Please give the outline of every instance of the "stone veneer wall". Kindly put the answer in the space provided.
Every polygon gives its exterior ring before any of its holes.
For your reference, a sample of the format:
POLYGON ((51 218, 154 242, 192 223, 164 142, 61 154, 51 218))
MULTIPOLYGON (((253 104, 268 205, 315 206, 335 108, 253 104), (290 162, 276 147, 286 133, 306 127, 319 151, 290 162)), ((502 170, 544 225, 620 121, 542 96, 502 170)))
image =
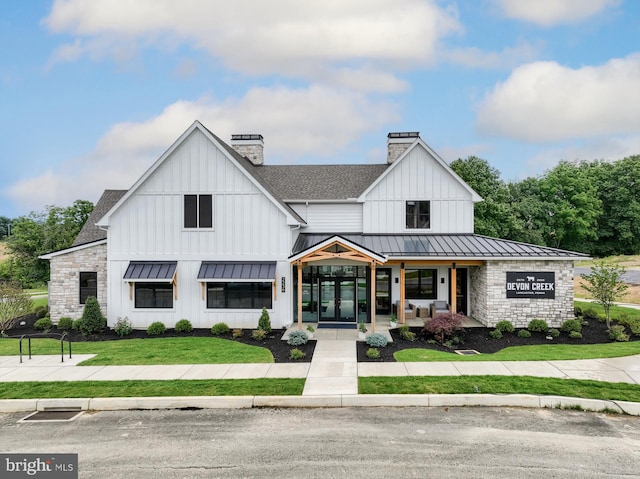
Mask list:
POLYGON ((79 272, 97 272, 97 298, 103 313, 106 317, 107 305, 107 269, 106 265, 107 253, 107 244, 100 244, 53 257, 50 261, 49 304, 51 320, 56 322, 62 317, 70 317, 75 320, 82 315, 84 307, 79 301, 79 272))
POLYGON ((485 266, 469 268, 470 294, 470 315, 487 326, 492 328, 500 320, 510 320, 516 328, 525 328, 532 319, 543 319, 552 327, 559 327, 563 321, 574 317, 574 285, 573 281, 574 269, 573 261, 556 261, 546 260, 530 261, 506 261, 487 261, 485 266), (506 298, 506 271, 516 271, 555 272, 555 299, 513 298, 506 298))

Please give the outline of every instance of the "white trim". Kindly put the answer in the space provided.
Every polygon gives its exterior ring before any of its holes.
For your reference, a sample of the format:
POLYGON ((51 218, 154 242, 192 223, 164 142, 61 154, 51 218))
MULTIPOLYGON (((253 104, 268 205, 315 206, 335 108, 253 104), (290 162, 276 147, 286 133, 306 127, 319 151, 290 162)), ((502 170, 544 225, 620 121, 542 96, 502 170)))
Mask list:
POLYGON ((70 253, 84 249, 104 244, 107 244, 107 239, 102 239, 104 240, 100 240, 73 247, 42 255, 38 257, 39 259, 48 260, 52 259, 54 257, 70 253))
POLYGON ((397 158, 378 178, 372 182, 358 198, 357 201, 363 203, 366 201, 366 197, 382 180, 386 176, 405 158, 406 158, 413 149, 418 145, 422 146, 426 151, 429 154, 450 174, 458 181, 463 188, 471 194, 473 203, 483 201, 483 198, 456 174, 446 162, 419 137, 414 140, 413 144, 406 149, 404 153, 397 158))

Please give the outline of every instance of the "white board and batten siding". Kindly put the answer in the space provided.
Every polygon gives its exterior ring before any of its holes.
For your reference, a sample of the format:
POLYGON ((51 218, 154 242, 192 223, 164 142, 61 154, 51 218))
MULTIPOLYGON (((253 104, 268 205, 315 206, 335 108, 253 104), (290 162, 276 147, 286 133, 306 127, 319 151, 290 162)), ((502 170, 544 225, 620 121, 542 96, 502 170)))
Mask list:
MULTIPOLYGON (((238 327, 255 327, 261 311, 207 310, 197 276, 201 261, 276 261, 289 257, 290 233, 284 213, 264 195, 239 167, 234 164, 197 128, 146 180, 110 219, 108 232, 109 324, 113 324, 117 318, 127 316, 136 327, 144 328, 154 321, 163 321, 168 328, 181 318, 189 319, 195 327, 209 327, 214 323, 223 321, 238 327), (146 261, 177 261, 178 299, 171 310, 136 310, 129 296, 129 285, 122 280, 130 260, 146 261), (185 194, 211 194, 213 203, 213 229, 184 229, 183 198, 185 194)), ((278 317, 289 321, 290 292, 280 293, 280 277, 285 277, 286 284, 291 285, 289 262, 278 261, 276 275, 278 284, 277 299, 273 301, 272 324, 279 327, 278 317)))
POLYGON ((351 202, 349 203, 291 203, 289 204, 306 222, 305 232, 325 232, 345 233, 362 232, 363 226, 363 204, 351 202))
POLYGON ((409 233, 417 230, 406 229, 406 200, 430 200, 431 233, 473 233, 473 202, 471 193, 460 184, 458 180, 437 161, 422 146, 417 146, 385 175, 367 194, 363 206, 363 233, 409 233))

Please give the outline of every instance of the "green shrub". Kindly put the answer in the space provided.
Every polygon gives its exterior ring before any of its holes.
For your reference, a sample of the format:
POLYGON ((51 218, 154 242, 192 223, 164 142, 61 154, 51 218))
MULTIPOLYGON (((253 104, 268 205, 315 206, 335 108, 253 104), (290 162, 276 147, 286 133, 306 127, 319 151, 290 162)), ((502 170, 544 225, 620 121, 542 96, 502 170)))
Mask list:
POLYGON ((640 336, 640 318, 632 318, 625 314, 621 314, 618 319, 618 323, 623 325, 629 328, 632 334, 636 336, 640 336))
POLYGON ((502 320, 498 322, 497 322, 494 328, 502 333, 513 333, 515 328, 511 322, 507 320, 502 320))
POLYGON ((581 326, 586 327, 590 326, 589 325, 589 321, 585 320, 582 320, 581 322, 581 326))
POLYGON ((543 333, 547 332, 549 328, 547 322, 543 320, 539 319, 534 319, 529 322, 528 327, 527 329, 531 332, 543 332, 543 333))
POLYGON ((166 326, 161 322, 158 321, 156 322, 151 323, 147 329, 147 335, 154 336, 161 335, 165 333, 166 331, 166 326))
POLYGON ((73 328, 73 319, 69 317, 63 317, 61 318, 60 318, 57 325, 57 329, 62 330, 69 330, 73 328))
POLYGON ((100 306, 97 300, 94 296, 89 296, 86 300, 83 312, 82 319, 80 326, 80 330, 83 335, 93 335, 102 333, 106 327, 106 319, 103 315, 100 309, 100 306))
POLYGON ((501 339, 503 336, 502 332, 500 330, 496 329, 493 330, 489 332, 489 336, 494 339, 501 339))
POLYGON ((374 348, 369 348, 366 352, 366 356, 371 359, 378 359, 380 356, 380 352, 378 349, 374 348))
POLYGON ((52 329, 53 325, 51 319, 46 317, 42 317, 42 318, 37 320, 34 324, 34 328, 38 330, 43 330, 41 331, 47 332, 52 329))
POLYGON ((290 332, 287 342, 290 345, 295 346, 299 346, 307 343, 308 339, 308 335, 303 331, 295 330, 290 332))
POLYGON ((576 317, 580 317, 583 316, 583 312, 581 307, 576 305, 575 307, 574 305, 574 314, 576 317))
POLYGON ((622 325, 615 325, 610 328, 609 332, 609 336, 613 341, 620 342, 625 342, 629 341, 629 335, 625 331, 625 327, 622 325))
POLYGON ((82 318, 78 318, 73 322, 72 329, 76 331, 81 332, 82 330, 82 324, 83 320, 82 318))
POLYGON ((583 317, 587 319, 599 319, 599 314, 597 310, 592 307, 588 307, 582 311, 583 317))
POLYGON ((402 339, 412 342, 416 340, 416 335, 415 333, 410 331, 407 326, 407 328, 403 330, 400 330, 400 335, 402 339))
POLYGON ((265 331, 265 334, 269 334, 272 330, 269 314, 266 308, 264 306, 262 309, 261 315, 259 319, 258 325, 258 329, 265 331))
POLYGON ((531 337, 531 333, 527 330, 525 329, 521 329, 520 331, 519 329, 517 336, 521 338, 529 338, 531 337))
POLYGON ((458 332, 463 330, 462 326, 465 316, 457 313, 441 313, 425 323, 424 331, 433 334, 435 338, 438 342, 443 343, 453 336, 458 332))
POLYGON ((366 342, 368 346, 375 347, 384 347, 387 345, 388 341, 387 337, 385 335, 378 333, 373 333, 366 338, 366 342))
POLYGON ((230 330, 229 326, 225 323, 223 322, 222 322, 214 324, 211 328, 211 334, 215 336, 219 336, 222 335, 227 334, 231 331, 230 330))
POLYGON ((560 336, 560 332, 559 330, 555 328, 552 328, 548 330, 547 334, 553 338, 556 338, 560 336))
POLYGON ((37 306, 34 310, 34 314, 35 314, 37 319, 39 319, 44 318, 47 314, 48 310, 46 306, 37 306))
POLYGON ((582 325, 580 321, 576 319, 568 319, 561 324, 560 330, 564 332, 580 332, 582 328, 582 325))
POLYGON ((257 329, 252 331, 252 339, 256 340, 257 341, 263 341, 266 337, 266 333, 264 330, 260 329, 257 329))
POLYGON ((290 359, 294 360, 298 360, 303 359, 306 355, 304 352, 297 348, 295 348, 290 351, 290 356, 289 354, 290 359))
POLYGON ((243 335, 243 330, 241 329, 234 329, 232 332, 232 337, 235 339, 241 338, 243 335))
POLYGON ((178 333, 188 333, 193 331, 193 327, 189 320, 187 319, 181 319, 176 323, 174 327, 174 331, 178 333))
POLYGON ((582 339, 582 333, 578 331, 570 331, 569 334, 569 338, 574 339, 582 339))
POLYGON ((127 336, 133 332, 133 327, 131 321, 126 317, 119 317, 116 322, 113 328, 116 334, 121 337, 127 336))

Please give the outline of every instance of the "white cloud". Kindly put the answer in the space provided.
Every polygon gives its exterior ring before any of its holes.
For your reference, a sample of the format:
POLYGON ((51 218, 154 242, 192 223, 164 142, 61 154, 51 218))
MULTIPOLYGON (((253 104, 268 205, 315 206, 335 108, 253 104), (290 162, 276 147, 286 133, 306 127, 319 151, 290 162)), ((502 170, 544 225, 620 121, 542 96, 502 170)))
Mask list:
MULTIPOLYGON (((441 38, 460 29, 455 9, 442 9, 432 0, 307 0, 303 3, 284 0, 230 2, 219 0, 137 0, 133 3, 129 0, 57 0, 43 22, 52 32, 76 35, 73 44, 60 46, 53 54, 49 63, 75 60, 84 54, 96 58, 113 55, 116 47, 136 41, 144 45, 152 43, 169 47, 185 43, 208 52, 229 67, 248 74, 262 75, 274 73, 317 81, 317 75, 336 74, 336 82, 344 84, 345 64, 352 70, 385 72, 392 68, 413 68, 417 64, 427 64, 436 58, 436 48, 441 38)), ((387 73, 381 85, 382 89, 405 88, 402 83, 387 73)), ((369 89, 377 84, 370 80, 369 89)))
POLYGON ((542 49, 542 44, 533 44, 523 41, 512 47, 506 47, 501 51, 484 51, 478 48, 474 47, 455 49, 443 52, 443 57, 450 62, 456 64, 471 68, 494 69, 510 69, 521 64, 532 60, 537 57, 542 49))
POLYGON ((492 150, 491 145, 479 143, 478 144, 474 144, 459 146, 446 146, 439 148, 438 152, 442 159, 449 164, 454 161, 460 159, 464 159, 470 156, 475 156, 483 159, 485 155, 492 150))
POLYGON ((608 8, 613 8, 620 4, 622 0, 493 0, 502 9, 504 14, 508 17, 533 23, 547 27, 559 24, 564 24, 577 23, 599 13, 608 8))
POLYGON ((338 154, 365 133, 379 129, 383 124, 399 120, 395 105, 381 101, 370 101, 365 95, 315 85, 304 89, 272 88, 252 88, 241 98, 233 98, 220 102, 204 97, 196 101, 178 101, 168 106, 158 115, 141 122, 124 122, 114 125, 98 141, 94 150, 83 157, 69 161, 54 171, 49 170, 36 177, 24 179, 8 188, 7 196, 25 209, 40 209, 47 204, 67 205, 79 198, 95 201, 105 188, 128 189, 152 163, 197 118, 224 141, 228 141, 232 133, 262 133, 265 138, 265 163, 297 162, 305 157, 328 157, 338 154))
POLYGON ((640 54, 636 54, 620 59, 614 59, 601 66, 572 69, 553 62, 536 62, 517 67, 505 82, 498 84, 479 105, 476 121, 479 132, 530 142, 550 142, 576 138, 606 137, 612 135, 632 134, 640 132, 640 62, 640 54))

